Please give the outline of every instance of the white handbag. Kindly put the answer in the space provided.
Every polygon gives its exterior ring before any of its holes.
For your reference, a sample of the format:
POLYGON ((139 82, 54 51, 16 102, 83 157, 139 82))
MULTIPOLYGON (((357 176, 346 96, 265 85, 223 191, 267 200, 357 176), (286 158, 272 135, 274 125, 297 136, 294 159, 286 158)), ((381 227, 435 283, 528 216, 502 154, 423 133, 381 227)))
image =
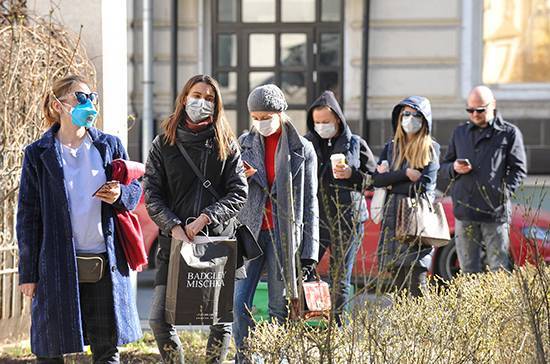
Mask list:
POLYGON ((370 210, 370 215, 373 222, 377 224, 381 222, 383 216, 384 210, 384 206, 387 192, 386 188, 375 188, 373 197, 371 201, 370 210))

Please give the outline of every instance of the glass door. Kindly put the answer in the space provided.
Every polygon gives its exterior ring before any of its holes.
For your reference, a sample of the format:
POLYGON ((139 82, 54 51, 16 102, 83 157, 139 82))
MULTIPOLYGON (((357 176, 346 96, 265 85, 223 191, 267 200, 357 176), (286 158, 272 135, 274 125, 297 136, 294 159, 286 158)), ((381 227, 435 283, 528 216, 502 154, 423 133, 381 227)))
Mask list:
POLYGON ((220 0, 213 2, 213 74, 220 84, 228 118, 237 134, 249 128, 250 121, 246 103, 250 90, 262 84, 273 83, 279 86, 285 94, 289 107, 287 112, 300 132, 306 132, 306 111, 309 104, 325 89, 332 89, 340 100, 342 95, 342 2, 337 0, 220 0))

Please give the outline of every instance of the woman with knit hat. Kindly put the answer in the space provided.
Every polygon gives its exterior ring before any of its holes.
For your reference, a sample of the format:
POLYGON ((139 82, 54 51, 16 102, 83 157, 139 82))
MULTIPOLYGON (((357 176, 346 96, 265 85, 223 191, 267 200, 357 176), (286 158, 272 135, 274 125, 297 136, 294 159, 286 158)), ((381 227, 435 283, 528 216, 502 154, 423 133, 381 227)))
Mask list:
POLYGON ((250 313, 253 297, 263 269, 267 270, 269 309, 270 318, 282 323, 288 315, 287 306, 290 298, 289 294, 296 278, 292 268, 296 263, 287 257, 299 256, 304 275, 312 271, 317 260, 319 246, 318 229, 317 174, 317 161, 314 149, 310 142, 301 137, 286 113, 287 105, 283 92, 275 85, 270 84, 257 87, 250 93, 247 103, 253 125, 250 131, 239 138, 249 186, 249 195, 245 207, 239 212, 239 220, 250 228, 264 251, 264 256, 247 263, 247 278, 236 282, 234 304, 234 316, 233 333, 238 351, 237 362, 243 362, 242 349, 250 327, 253 323, 250 313))

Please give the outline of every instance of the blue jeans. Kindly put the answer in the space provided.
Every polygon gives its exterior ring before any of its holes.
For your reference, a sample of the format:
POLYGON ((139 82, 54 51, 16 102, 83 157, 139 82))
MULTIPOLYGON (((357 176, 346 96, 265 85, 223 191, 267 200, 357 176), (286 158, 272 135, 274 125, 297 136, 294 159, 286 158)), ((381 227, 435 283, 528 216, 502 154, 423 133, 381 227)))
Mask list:
MULTIPOLYGON (((155 287, 149 320, 149 323, 154 335, 160 353, 164 363, 178 363, 182 364, 185 362, 183 348, 175 326, 166 322, 165 317, 165 309, 166 285, 159 285, 155 287)), ((206 363, 220 363, 224 361, 228 351, 231 337, 231 324, 217 324, 210 326, 210 332, 207 344, 206 353, 206 363)))
POLYGON ((465 273, 477 273, 483 271, 481 256, 482 247, 484 246, 486 251, 487 263, 491 271, 510 268, 509 253, 509 223, 491 223, 468 221, 463 221, 455 219, 455 238, 456 248, 461 270, 465 273))
POLYGON ((322 258, 329 247, 331 252, 330 261, 330 277, 332 288, 335 292, 335 301, 333 304, 336 320, 339 326, 342 322, 341 317, 351 298, 351 282, 352 272, 356 256, 362 241, 364 233, 364 228, 362 223, 357 226, 353 236, 344 236, 343 239, 331 238, 329 229, 322 228, 320 231, 319 262, 322 258))
POLYGON ((253 299, 256 288, 261 276, 264 266, 267 266, 267 279, 269 304, 268 305, 270 318, 282 323, 287 317, 287 301, 284 295, 285 287, 284 281, 282 280, 281 269, 276 253, 275 244, 271 236, 271 232, 262 230, 259 235, 258 242, 264 251, 263 256, 252 261, 247 262, 246 267, 247 278, 236 281, 234 299, 234 314, 233 333, 236 346, 238 350, 242 349, 244 344, 244 340, 248 335, 250 327, 253 327, 254 323, 253 319, 250 314, 252 307, 253 299))

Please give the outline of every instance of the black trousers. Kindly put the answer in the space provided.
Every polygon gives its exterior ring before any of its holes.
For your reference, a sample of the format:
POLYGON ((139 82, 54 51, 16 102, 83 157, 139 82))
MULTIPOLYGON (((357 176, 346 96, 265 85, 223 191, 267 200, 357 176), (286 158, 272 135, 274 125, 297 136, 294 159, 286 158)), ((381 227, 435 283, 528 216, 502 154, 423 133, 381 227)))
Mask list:
MULTIPOLYGON (((110 364, 119 363, 119 356, 117 344, 116 330, 114 312, 114 305, 112 293, 112 283, 110 273, 108 270, 101 280, 95 283, 79 283, 80 301, 80 305, 85 343, 90 345, 93 357, 93 363, 106 363, 110 364)), ((37 363, 46 364, 52 364, 63 363, 63 356, 59 356, 51 358, 37 357, 37 363)))

